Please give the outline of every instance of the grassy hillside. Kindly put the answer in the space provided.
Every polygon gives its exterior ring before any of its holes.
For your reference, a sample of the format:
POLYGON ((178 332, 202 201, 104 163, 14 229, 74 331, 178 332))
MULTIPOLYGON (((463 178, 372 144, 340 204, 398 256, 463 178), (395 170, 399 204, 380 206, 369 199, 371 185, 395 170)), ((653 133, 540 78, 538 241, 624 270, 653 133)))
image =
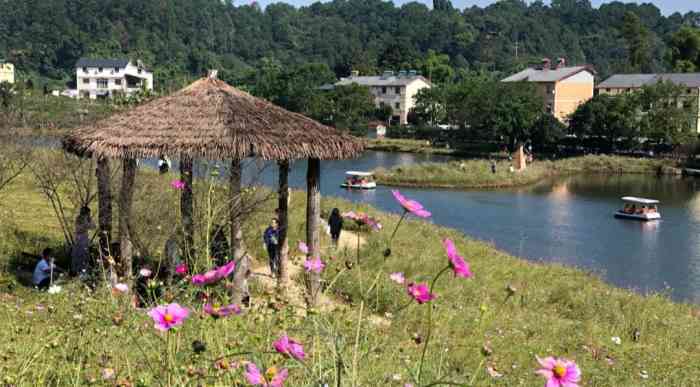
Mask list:
MULTIPOLYGON (((130 308, 127 296, 99 287, 93 292, 76 282, 66 283, 59 294, 40 293, 19 284, 12 263, 22 259, 19 252, 38 252, 45 244, 61 245, 61 233, 50 208, 38 192, 31 178, 26 174, 1 194, 0 255, 3 264, 0 270, 0 384, 24 386, 37 385, 245 385, 242 361, 252 361, 262 368, 289 368, 288 386, 332 386, 475 385, 528 386, 545 384, 534 372, 538 366, 534 356, 562 356, 576 361, 581 368, 583 386, 687 386, 700 379, 700 312, 696 306, 674 303, 660 295, 642 296, 607 285, 594 276, 573 268, 527 262, 503 253, 484 243, 475 241, 454 230, 412 219, 404 221, 391 245, 392 253, 386 260, 382 254, 399 217, 337 199, 323 198, 324 212, 336 206, 342 210, 363 210, 379 218, 385 227, 379 232, 366 234, 358 265, 353 247, 330 251, 325 234, 322 243, 327 266, 323 274, 331 306, 311 312, 287 301, 290 295, 278 294, 258 284, 253 284, 253 306, 240 315, 217 320, 205 315, 193 286, 180 283, 163 287, 158 303, 177 302, 191 309, 190 316, 179 329, 159 334, 145 310, 130 308), (389 273, 403 272, 409 282, 427 282, 448 263, 440 240, 448 237, 454 240, 460 254, 469 262, 474 275, 471 279, 455 278, 449 270, 435 285, 436 299, 420 306, 407 296, 405 288, 389 279, 389 273), (301 363, 275 354, 271 344, 283 331, 303 344, 308 357, 301 363), (433 327, 419 384, 416 380, 424 343, 428 338, 428 316, 431 306, 433 327), (632 340, 635 329, 640 332, 638 341, 632 340)), ((142 173, 137 183, 137 231, 161 247, 166 226, 176 223, 177 194, 169 188, 169 177, 142 173)), ((261 266, 265 262, 259 237, 275 204, 269 200, 250 218, 246 232, 247 245, 261 266)), ((304 194, 295 191, 292 201, 290 240, 292 247, 303 236, 304 194)), ((197 191, 207 191, 199 181, 197 191)), ((221 287, 211 292, 225 294, 221 287)))

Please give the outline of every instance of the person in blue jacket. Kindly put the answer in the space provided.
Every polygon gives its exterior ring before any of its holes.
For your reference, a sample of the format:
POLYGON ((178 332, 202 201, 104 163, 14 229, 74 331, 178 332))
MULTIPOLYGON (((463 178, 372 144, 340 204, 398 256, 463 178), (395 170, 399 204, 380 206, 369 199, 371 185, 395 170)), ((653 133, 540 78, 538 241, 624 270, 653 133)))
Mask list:
POLYGON ((280 265, 278 244, 279 242, 279 228, 277 219, 273 218, 269 227, 264 231, 263 238, 266 250, 267 250, 269 258, 270 269, 273 276, 279 276, 280 265))

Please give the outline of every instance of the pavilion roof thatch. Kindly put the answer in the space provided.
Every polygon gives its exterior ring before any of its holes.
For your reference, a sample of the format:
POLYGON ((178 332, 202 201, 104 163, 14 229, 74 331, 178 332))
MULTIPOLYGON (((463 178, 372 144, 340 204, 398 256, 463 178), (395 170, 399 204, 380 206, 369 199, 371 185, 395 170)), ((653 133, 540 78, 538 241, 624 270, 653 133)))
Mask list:
POLYGON ((268 160, 289 160, 305 158, 334 159, 354 158, 364 150, 364 141, 317 122, 300 114, 290 112, 269 102, 237 89, 216 78, 203 78, 174 94, 156 99, 74 131, 64 138, 63 144, 66 149, 75 153, 114 158, 154 158, 163 155, 176 158, 184 156, 211 159, 242 159, 246 157, 258 157, 268 160))

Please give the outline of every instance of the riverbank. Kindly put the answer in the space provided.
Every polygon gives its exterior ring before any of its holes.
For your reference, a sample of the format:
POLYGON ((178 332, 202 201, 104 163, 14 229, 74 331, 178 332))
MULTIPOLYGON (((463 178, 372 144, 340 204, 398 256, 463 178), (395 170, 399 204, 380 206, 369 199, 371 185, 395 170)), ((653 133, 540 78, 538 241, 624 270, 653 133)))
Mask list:
POLYGON ((496 161, 496 173, 492 172, 490 160, 458 160, 445 163, 424 163, 412 165, 395 167, 390 169, 378 169, 374 171, 376 179, 379 184, 410 187, 433 188, 453 188, 457 189, 476 188, 502 188, 528 185, 550 177, 567 174, 580 173, 641 173, 645 174, 658 173, 661 168, 668 167, 676 167, 675 162, 670 160, 648 159, 616 156, 596 155, 583 156, 552 161, 545 160, 532 162, 523 172, 510 172, 511 163, 507 161, 496 161))
MULTIPOLYGON (((339 374, 343 379, 342 385, 401 385, 413 379, 427 335, 428 306, 410 302, 403 287, 390 280, 389 273, 402 272, 409 281, 426 282, 448 262, 440 240, 449 237, 470 264, 474 278, 462 279, 445 274, 435 286, 432 339, 427 351, 423 377, 430 382, 440 380, 472 385, 540 385, 535 356, 562 356, 576 361, 581 368, 583 386, 685 385, 699 379, 700 311, 696 306, 674 303, 660 295, 641 296, 632 292, 611 287, 592 274, 559 265, 531 263, 505 254, 486 243, 475 241, 454 230, 411 219, 404 221, 391 245, 392 253, 386 260, 382 254, 399 216, 334 198, 323 198, 323 211, 336 207, 346 210, 365 211, 379 219, 384 226, 381 232, 366 233, 359 264, 353 248, 345 248, 325 254, 327 294, 339 300, 335 309, 299 316, 295 307, 264 287, 251 284, 253 304, 243 315, 215 320, 201 313, 201 303, 187 292, 163 296, 191 307, 193 313, 180 330, 167 334, 157 334, 145 310, 131 309, 125 297, 102 290, 91 292, 76 282, 66 282, 60 294, 39 293, 18 283, 9 261, 19 260, 22 252, 34 252, 46 245, 60 246, 61 231, 52 211, 30 178, 24 176, 2 193, 0 239, 0 334, 0 373, 5 384, 22 385, 111 384, 125 385, 184 384, 239 385, 243 383, 241 359, 290 370, 289 386, 335 385, 339 374), (305 344, 307 367, 269 354, 271 343, 283 331, 305 344)), ((160 240, 161 229, 172 223, 177 205, 177 193, 169 188, 170 175, 140 174, 137 182, 135 231, 160 240), (157 202, 160 218, 152 209, 157 202)), ((258 237, 266 225, 254 219, 267 219, 276 204, 272 198, 252 215, 244 236, 259 264, 265 261, 258 237)), ((304 237, 305 193, 294 191, 291 203, 290 246, 304 237)), ((327 249, 329 241, 323 234, 322 245, 327 249)), ((206 190, 199 181, 196 191, 206 190)))

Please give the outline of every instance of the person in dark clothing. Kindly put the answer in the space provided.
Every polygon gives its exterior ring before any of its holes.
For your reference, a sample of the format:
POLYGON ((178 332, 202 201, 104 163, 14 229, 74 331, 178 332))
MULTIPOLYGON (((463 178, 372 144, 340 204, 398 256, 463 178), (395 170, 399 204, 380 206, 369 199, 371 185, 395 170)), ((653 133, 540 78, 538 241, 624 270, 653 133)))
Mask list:
POLYGON ((343 223, 343 219, 340 213, 338 208, 334 208, 332 211, 328 221, 332 242, 337 247, 340 234, 342 229, 343 223))
POLYGON ((272 219, 270 226, 265 230, 263 237, 265 247, 268 253, 271 272, 272 276, 279 276, 279 272, 280 268, 278 242, 279 232, 279 228, 277 219, 272 219))
POLYGON ((496 174, 496 165, 495 161, 492 160, 491 163, 491 168, 492 174, 496 174))
POLYGON ((223 228, 219 225, 214 225, 211 236, 210 243, 210 250, 211 256, 217 266, 221 266, 227 263, 226 260, 230 253, 230 247, 223 228))

